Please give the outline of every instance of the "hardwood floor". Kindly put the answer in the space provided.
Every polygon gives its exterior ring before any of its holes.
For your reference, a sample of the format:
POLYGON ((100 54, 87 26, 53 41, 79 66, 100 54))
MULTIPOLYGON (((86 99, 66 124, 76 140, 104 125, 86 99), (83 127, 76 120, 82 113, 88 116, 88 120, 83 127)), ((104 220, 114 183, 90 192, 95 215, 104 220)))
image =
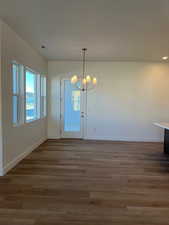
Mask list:
POLYGON ((136 143, 91 141, 71 140, 61 140, 55 141, 49 140, 42 145, 19 164, 4 177, 0 179, 0 225, 113 225, 169 225, 169 158, 163 154, 163 145, 159 143, 136 143))

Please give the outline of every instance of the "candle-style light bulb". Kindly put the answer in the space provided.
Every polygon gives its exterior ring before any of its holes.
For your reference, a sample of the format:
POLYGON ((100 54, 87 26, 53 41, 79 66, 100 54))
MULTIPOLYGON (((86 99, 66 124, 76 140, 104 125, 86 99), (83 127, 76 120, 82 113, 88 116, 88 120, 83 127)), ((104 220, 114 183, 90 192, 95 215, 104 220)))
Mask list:
POLYGON ((87 75, 86 78, 87 83, 90 83, 91 81, 91 79, 90 75, 87 75))
POLYGON ((86 86, 87 81, 86 78, 83 78, 82 82, 84 86, 85 84, 86 86))
POLYGON ((76 80, 78 80, 77 75, 74 75, 71 79, 71 83, 74 84, 78 81, 76 80))
POLYGON ((96 85, 97 83, 97 78, 95 76, 93 79, 93 85, 96 85))

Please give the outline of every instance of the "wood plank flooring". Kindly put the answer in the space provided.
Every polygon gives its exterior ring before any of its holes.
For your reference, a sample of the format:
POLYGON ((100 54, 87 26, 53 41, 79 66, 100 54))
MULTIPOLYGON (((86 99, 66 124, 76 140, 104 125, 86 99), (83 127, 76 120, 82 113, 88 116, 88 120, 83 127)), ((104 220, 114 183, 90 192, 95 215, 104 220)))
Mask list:
POLYGON ((100 141, 64 140, 48 140, 21 162, 5 176, 0 179, 0 225, 113 225, 169 225, 169 158, 163 154, 163 145, 159 143, 104 142, 100 141))

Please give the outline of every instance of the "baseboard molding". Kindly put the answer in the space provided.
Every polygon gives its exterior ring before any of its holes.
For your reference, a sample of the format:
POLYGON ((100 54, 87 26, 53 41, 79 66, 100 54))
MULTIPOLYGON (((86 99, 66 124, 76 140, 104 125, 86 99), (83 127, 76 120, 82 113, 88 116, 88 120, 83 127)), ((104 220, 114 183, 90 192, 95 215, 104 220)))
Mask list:
MULTIPOLYGON (((91 136, 88 136, 84 137, 84 140, 94 140, 98 141, 96 140, 100 141, 98 140, 103 141, 117 141, 132 142, 163 142, 163 139, 161 138, 148 138, 132 137, 134 138, 128 137, 105 137, 91 136)), ((56 140, 61 139, 60 137, 53 136, 51 136, 49 137, 47 138, 50 139, 56 140)))
POLYGON ((56 139, 57 140, 62 138, 60 137, 52 136, 48 136, 47 140, 48 139, 56 139))
POLYGON ((28 147, 25 152, 21 153, 20 155, 15 158, 4 167, 5 168, 0 169, 0 176, 3 176, 10 170, 14 167, 23 159, 27 156, 33 151, 40 145, 47 140, 47 138, 43 138, 41 139, 36 143, 28 147))
POLYGON ((134 142, 162 142, 164 141, 160 138, 146 138, 132 137, 134 138, 128 137, 99 137, 93 136, 95 137, 87 136, 83 139, 88 140, 98 140, 107 141, 105 140, 110 141, 119 141, 134 142))

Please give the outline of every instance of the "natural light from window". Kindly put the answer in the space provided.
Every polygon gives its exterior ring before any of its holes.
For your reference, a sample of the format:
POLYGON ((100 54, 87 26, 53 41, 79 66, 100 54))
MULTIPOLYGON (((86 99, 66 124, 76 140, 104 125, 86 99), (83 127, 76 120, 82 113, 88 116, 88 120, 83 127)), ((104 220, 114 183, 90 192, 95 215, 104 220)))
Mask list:
POLYGON ((26 70, 26 121, 28 121, 28 122, 36 119, 37 117, 37 100, 36 85, 36 81, 37 79, 36 74, 35 74, 32 72, 28 70, 26 70))

